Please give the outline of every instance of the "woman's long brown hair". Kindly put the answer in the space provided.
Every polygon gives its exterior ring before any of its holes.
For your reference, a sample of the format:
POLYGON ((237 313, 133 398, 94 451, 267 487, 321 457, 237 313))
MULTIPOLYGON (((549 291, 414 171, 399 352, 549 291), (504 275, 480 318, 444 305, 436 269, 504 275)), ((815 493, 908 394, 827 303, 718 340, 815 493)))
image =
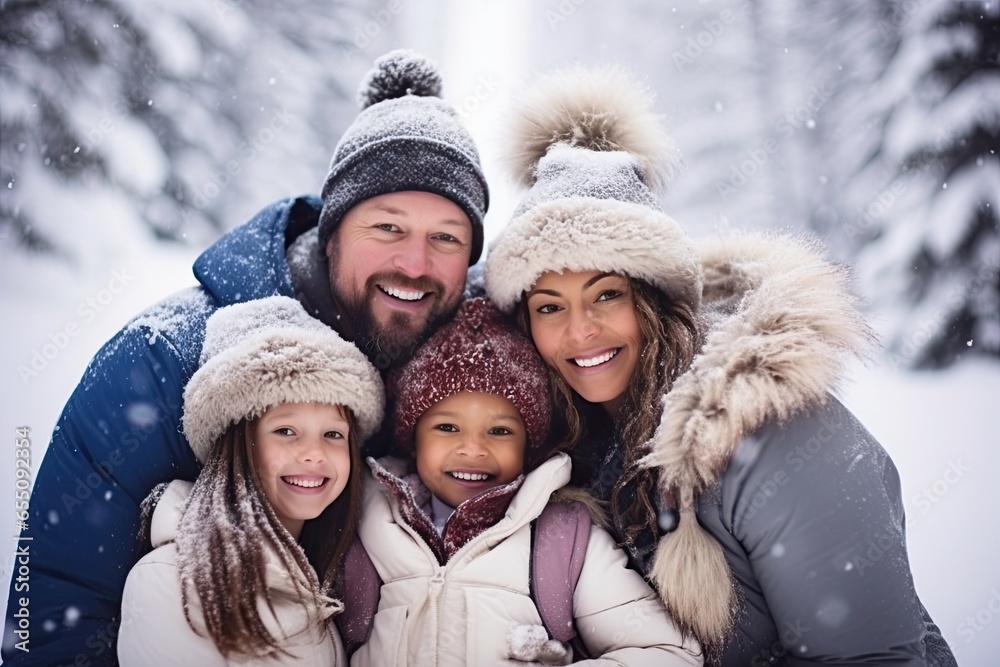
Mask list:
MULTIPOLYGON (((630 291, 639 321, 643 344, 639 360, 628 385, 622 407, 614 422, 616 434, 623 448, 624 462, 623 474, 617 477, 609 497, 612 522, 620 535, 619 546, 631 546, 642 531, 650 530, 658 534, 657 487, 657 474, 655 470, 639 467, 638 462, 648 451, 648 444, 660 420, 661 409, 651 410, 651 406, 662 407, 662 398, 670 389, 674 380, 689 367, 699 346, 700 335, 694 313, 689 305, 671 300, 664 292, 640 280, 629 278, 630 291), (622 493, 629 484, 634 485, 636 501, 626 508, 622 506, 622 493)), ((574 402, 574 392, 556 371, 551 375, 554 407, 565 430, 569 451, 583 437, 584 421, 574 402)), ((517 317, 520 326, 530 335, 530 322, 526 299, 520 301, 517 317)))
POLYGON ((278 638, 273 636, 264 624, 258 605, 264 599, 271 614, 275 613, 268 594, 266 567, 269 551, 273 552, 296 586, 307 614, 318 625, 324 623, 333 612, 335 578, 357 526, 361 502, 361 462, 353 415, 345 408, 349 428, 348 437, 351 469, 346 489, 316 518, 305 522, 299 543, 284 528, 264 494, 260 476, 251 451, 255 421, 245 420, 229 428, 215 445, 183 508, 177 539, 178 561, 185 615, 192 628, 199 632, 189 613, 192 590, 201 606, 205 631, 225 658, 233 654, 260 657, 287 654, 278 638))

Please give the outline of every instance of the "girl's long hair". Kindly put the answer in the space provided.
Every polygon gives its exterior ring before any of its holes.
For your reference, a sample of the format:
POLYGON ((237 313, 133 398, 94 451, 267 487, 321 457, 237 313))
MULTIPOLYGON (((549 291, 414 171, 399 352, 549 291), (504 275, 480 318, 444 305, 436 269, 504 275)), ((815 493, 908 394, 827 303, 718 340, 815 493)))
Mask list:
MULTIPOLYGON (((624 402, 615 422, 616 435, 623 449, 624 461, 623 473, 616 478, 608 499, 612 522, 619 537, 619 546, 626 547, 633 545, 638 535, 647 529, 658 535, 657 486, 657 471, 639 467, 638 462, 648 451, 648 444, 660 420, 661 409, 650 410, 650 406, 662 407, 662 398, 671 388, 674 380, 689 367, 700 344, 700 333, 694 313, 689 304, 673 301, 662 291, 638 279, 629 278, 630 290, 638 317, 643 343, 643 349, 627 388, 624 402), (623 508, 623 491, 631 484, 635 490, 634 502, 623 508)), ((554 410, 567 439, 575 444, 584 436, 585 420, 574 401, 574 392, 558 372, 551 373, 554 410)), ((526 300, 522 298, 518 310, 518 324, 530 335, 530 323, 526 300)))
POLYGON ((182 511, 176 544, 184 610, 189 625, 199 633, 191 615, 192 592, 200 604, 205 631, 224 657, 234 654, 258 657, 286 654, 280 637, 273 636, 264 623, 259 605, 262 599, 273 617, 274 609, 268 593, 267 573, 268 551, 276 555, 280 567, 288 572, 311 622, 321 625, 336 611, 336 576, 359 521, 361 498, 361 462, 353 415, 344 407, 349 426, 350 472, 346 489, 317 518, 306 521, 298 543, 283 526, 263 493, 260 476, 251 450, 255 421, 246 419, 230 427, 217 442, 203 468, 182 511))

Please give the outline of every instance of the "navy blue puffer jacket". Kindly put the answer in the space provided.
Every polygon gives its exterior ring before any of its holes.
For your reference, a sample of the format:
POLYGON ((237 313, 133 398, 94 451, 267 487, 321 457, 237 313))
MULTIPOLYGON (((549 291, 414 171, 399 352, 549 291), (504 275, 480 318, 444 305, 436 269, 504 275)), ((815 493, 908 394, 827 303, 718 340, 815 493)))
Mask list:
POLYGON ((180 429, 183 388, 197 367, 207 318, 221 306, 274 295, 295 296, 285 254, 288 244, 317 223, 321 200, 312 196, 282 200, 267 206, 250 221, 223 236, 195 261, 194 273, 201 285, 181 291, 136 316, 95 355, 59 418, 49 446, 37 473, 30 502, 28 527, 19 543, 28 547, 30 556, 29 590, 18 590, 12 581, 4 634, 3 659, 9 665, 116 665, 114 645, 119 626, 137 614, 156 613, 156 609, 120 609, 126 575, 138 559, 139 505, 156 484, 176 479, 193 480, 200 469, 180 429), (26 634, 18 633, 20 598, 29 600, 26 634))

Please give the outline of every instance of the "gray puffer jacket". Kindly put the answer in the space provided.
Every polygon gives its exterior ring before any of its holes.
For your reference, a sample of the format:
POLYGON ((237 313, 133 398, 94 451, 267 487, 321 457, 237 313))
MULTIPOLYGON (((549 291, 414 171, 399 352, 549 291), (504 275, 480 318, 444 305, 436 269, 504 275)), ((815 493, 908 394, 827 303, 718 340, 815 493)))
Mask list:
MULTIPOLYGON (((677 378, 663 400, 661 420, 643 464, 656 469, 661 490, 658 506, 677 508, 679 521, 673 530, 642 534, 630 552, 632 563, 653 581, 678 624, 701 637, 713 634, 726 636, 714 659, 732 666, 832 664, 956 665, 950 651, 917 596, 907 556, 900 482, 895 466, 883 448, 843 405, 829 395, 843 375, 843 353, 862 352, 870 337, 843 285, 844 276, 808 244, 780 237, 722 236, 700 247, 705 283, 702 317, 707 336, 690 369, 677 378)), ((591 429, 591 438, 574 452, 574 462, 593 471, 588 480, 605 500, 624 469, 623 455, 614 438, 591 429)), ((634 498, 634 489, 626 488, 623 507, 634 498)))

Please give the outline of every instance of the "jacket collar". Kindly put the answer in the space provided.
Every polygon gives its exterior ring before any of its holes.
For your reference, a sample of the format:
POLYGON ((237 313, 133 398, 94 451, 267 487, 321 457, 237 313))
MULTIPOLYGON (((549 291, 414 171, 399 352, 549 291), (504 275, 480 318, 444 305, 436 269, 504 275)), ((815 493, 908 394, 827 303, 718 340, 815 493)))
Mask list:
POLYGON ((225 233, 196 260, 193 270, 197 279, 221 306, 275 295, 296 296, 286 256, 287 247, 303 233, 317 224, 322 201, 313 195, 281 200, 265 207, 249 221, 225 233))
POLYGON ((822 404, 843 379, 846 357, 865 354, 875 339, 847 288, 849 278, 845 270, 826 261, 817 241, 777 235, 748 233, 718 236, 700 245, 700 257, 705 277, 702 318, 705 333, 703 346, 689 369, 677 379, 664 397, 660 423, 651 442, 651 452, 643 463, 659 467, 662 487, 695 493, 705 490, 723 473, 739 442, 769 420, 786 421, 799 412, 822 404))
POLYGON ((548 502, 551 493, 568 482, 571 468, 569 457, 564 454, 557 454, 527 475, 523 474, 510 483, 490 489, 460 504, 446 523, 443 533, 439 536, 425 508, 430 502, 430 493, 420 480, 409 461, 388 456, 378 460, 369 458, 368 463, 375 479, 385 491, 391 503, 397 507, 400 515, 424 540, 442 565, 473 539, 488 529, 506 520, 512 530, 538 516, 548 502))
POLYGON ((739 598, 721 546, 697 523, 694 499, 717 482, 742 439, 769 421, 783 422, 825 401, 844 375, 844 356, 866 352, 873 339, 846 287, 847 276, 844 270, 825 261, 815 242, 773 235, 737 234, 713 239, 700 247, 700 259, 705 277, 702 314, 704 343, 689 369, 678 377, 662 402, 661 419, 642 464, 659 469, 659 488, 675 498, 680 517, 675 529, 659 539, 648 576, 654 582, 669 613, 684 632, 691 632, 713 653, 728 641, 739 598))
POLYGON ((319 247, 318 228, 314 227, 301 234, 290 246, 287 253, 289 270, 296 297, 307 312, 335 330, 338 330, 339 315, 330 289, 329 263, 324 248, 319 247))

